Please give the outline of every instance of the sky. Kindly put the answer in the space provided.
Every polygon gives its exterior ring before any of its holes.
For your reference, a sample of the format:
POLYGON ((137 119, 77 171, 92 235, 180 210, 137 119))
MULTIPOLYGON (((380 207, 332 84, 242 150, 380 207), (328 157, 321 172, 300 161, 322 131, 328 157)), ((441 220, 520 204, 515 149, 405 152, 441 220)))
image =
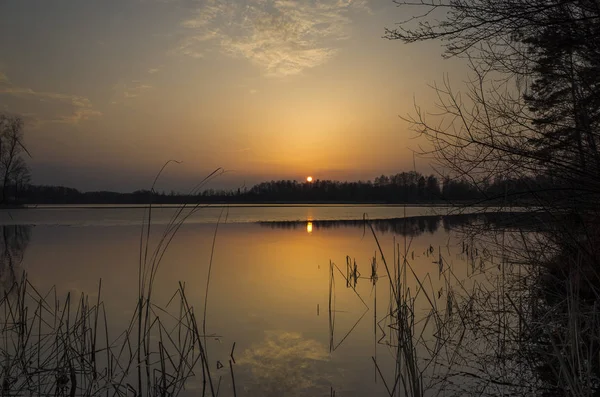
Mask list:
POLYGON ((265 180, 290 179, 302 180, 310 174, 316 179, 362 180, 413 169, 430 173, 428 160, 412 155, 423 143, 400 117, 413 112, 415 102, 424 109, 434 109, 435 94, 428 86, 448 75, 453 80, 464 79, 460 60, 443 60, 441 43, 404 44, 383 38, 385 28, 410 17, 412 13, 388 0, 1 0, 0 5, 0 112, 21 115, 25 121, 25 142, 32 157, 28 159, 34 183, 70 186, 83 190, 131 191, 148 187, 165 162, 173 160, 159 180, 158 189, 186 191, 219 166, 228 171, 211 184, 215 188, 246 186, 265 180))

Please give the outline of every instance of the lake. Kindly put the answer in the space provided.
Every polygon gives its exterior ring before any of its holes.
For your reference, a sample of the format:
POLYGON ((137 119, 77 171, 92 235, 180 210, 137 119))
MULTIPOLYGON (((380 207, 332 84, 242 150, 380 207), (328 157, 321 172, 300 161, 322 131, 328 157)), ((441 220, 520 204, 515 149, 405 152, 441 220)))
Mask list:
MULTIPOLYGON (((366 396, 386 396, 402 369, 398 369, 398 327, 390 313, 400 292, 411 304, 416 324, 428 317, 432 298, 447 306, 451 281, 441 273, 451 268, 453 282, 470 283, 482 253, 465 247, 465 240, 452 230, 476 220, 476 216, 450 215, 450 208, 386 206, 301 206, 242 206, 201 208, 190 214, 173 235, 155 269, 152 293, 156 316, 181 311, 181 298, 172 299, 179 288, 185 291, 186 305, 193 306, 196 322, 204 324, 202 335, 207 365, 219 395, 233 395, 244 396, 366 396), (424 280, 431 297, 415 299, 424 280), (362 220, 371 219, 372 231, 362 220)), ((149 259, 170 226, 178 207, 153 208, 149 235, 142 234, 142 221, 149 215, 144 207, 70 207, 51 206, 0 212, 3 235, 1 276, 5 291, 24 271, 36 294, 54 299, 59 312, 69 297, 75 317, 85 302, 91 307, 98 299, 103 302, 101 319, 107 317, 101 333, 106 340, 121 339, 138 307, 140 257, 147 255, 139 247, 147 241, 149 259)), ((195 375, 183 381, 182 395, 198 395, 202 387, 202 369, 196 366, 195 375)), ((427 334, 426 326, 416 325, 415 329, 427 334)))

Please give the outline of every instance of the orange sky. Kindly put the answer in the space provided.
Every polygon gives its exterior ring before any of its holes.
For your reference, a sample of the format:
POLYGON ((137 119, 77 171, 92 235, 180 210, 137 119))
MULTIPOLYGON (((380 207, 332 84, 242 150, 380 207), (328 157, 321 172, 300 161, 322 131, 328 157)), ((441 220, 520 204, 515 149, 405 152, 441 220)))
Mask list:
MULTIPOLYGON (((428 85, 448 74, 453 81, 464 80, 464 72, 458 60, 442 60, 439 43, 409 45, 383 40, 384 29, 411 16, 388 0, 251 0, 226 2, 210 0, 66 0, 58 2, 43 0, 4 0, 0 8, 0 111, 22 114, 26 121, 26 142, 33 157, 30 162, 35 183, 68 185, 85 190, 102 189, 128 191, 147 187, 164 162, 173 158, 183 163, 168 169, 160 187, 184 191, 212 169, 219 167, 232 171, 215 182, 214 187, 234 187, 274 179, 304 179, 308 174, 320 179, 371 179, 382 173, 394 173, 414 168, 412 149, 418 149, 420 142, 398 116, 412 112, 414 99, 426 109, 433 108, 434 96, 428 85)), ((426 159, 417 159, 417 169, 430 172, 426 159)))

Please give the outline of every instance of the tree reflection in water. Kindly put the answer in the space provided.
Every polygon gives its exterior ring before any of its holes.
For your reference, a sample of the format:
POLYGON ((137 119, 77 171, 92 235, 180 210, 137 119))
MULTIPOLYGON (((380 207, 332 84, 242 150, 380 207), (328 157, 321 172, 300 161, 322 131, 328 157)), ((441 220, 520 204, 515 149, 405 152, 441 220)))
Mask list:
POLYGON ((32 225, 3 225, 2 229, 0 249, 0 283, 3 290, 8 290, 12 284, 16 281, 21 272, 19 268, 23 260, 25 252, 30 242, 32 225))
MULTIPOLYGON (((517 226, 526 227, 533 222, 530 214, 514 212, 496 212, 492 213, 478 213, 468 214, 417 216, 402 218, 366 219, 377 233, 391 233, 402 236, 416 237, 426 233, 434 234, 441 226, 447 231, 454 230, 468 225, 471 229, 474 225, 492 227, 492 229, 517 226)), ((298 221, 274 221, 260 222, 260 226, 272 228, 293 230, 301 228, 305 228, 308 233, 324 229, 351 228, 364 228, 368 224, 362 219, 350 219, 346 220, 320 220, 298 221)))

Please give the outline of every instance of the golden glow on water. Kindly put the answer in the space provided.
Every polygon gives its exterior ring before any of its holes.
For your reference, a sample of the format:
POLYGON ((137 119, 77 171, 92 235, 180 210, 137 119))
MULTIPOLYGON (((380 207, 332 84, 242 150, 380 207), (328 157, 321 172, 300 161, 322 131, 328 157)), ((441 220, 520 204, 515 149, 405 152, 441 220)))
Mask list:
MULTIPOLYGON (((372 371, 373 338, 382 336, 373 334, 373 323, 362 317, 365 309, 357 295, 362 296, 370 309, 377 313, 385 313, 389 303, 389 290, 384 278, 374 290, 371 282, 361 279, 354 288, 339 288, 333 290, 336 306, 335 330, 330 332, 336 348, 334 355, 328 352, 328 316, 330 261, 340 268, 345 266, 347 254, 357 261, 359 273, 368 274, 377 243, 364 235, 363 228, 328 222, 319 223, 319 214, 313 209, 303 209, 296 219, 304 219, 291 227, 290 222, 226 224, 220 227, 215 247, 206 320, 209 333, 226 334, 223 343, 211 340, 212 355, 227 357, 235 340, 240 372, 235 381, 256 390, 256 395, 267 395, 269 391, 316 389, 309 395, 325 394, 330 388, 324 379, 335 385, 344 385, 349 374, 356 380, 354 396, 368 395, 383 396, 388 395, 380 383, 374 386, 364 375, 372 371), (318 389, 325 384, 325 393, 318 389)), ((130 226, 54 228, 40 225, 32 232, 35 236, 28 248, 25 263, 37 288, 47 291, 55 284, 59 294, 98 291, 98 280, 102 278, 102 299, 111 314, 110 323, 115 334, 128 325, 136 306, 137 292, 135 288, 139 250, 139 226, 130 226), (48 256, 48 246, 56 249, 57 255, 48 256)), ((158 305, 169 303, 181 279, 193 287, 186 290, 186 300, 200 308, 206 300, 205 290, 215 229, 215 224, 189 224, 182 227, 162 259, 153 296, 158 305)), ((448 242, 448 236, 444 228, 434 233, 417 234, 410 245, 411 263, 419 280, 438 272, 438 266, 427 252, 430 246, 439 247, 448 242)), ((386 232, 377 232, 385 256, 394 257, 390 251, 401 236, 386 232)), ((468 268, 456 266, 456 278, 463 279, 468 268)), ((393 373, 395 363, 389 361, 377 364, 393 373)), ((420 300, 414 308, 424 313, 429 303, 420 300)), ((162 237, 159 232, 151 238, 150 246, 155 247, 162 237)), ((345 282, 343 274, 335 270, 335 282, 345 282)), ((442 280, 430 288, 438 292, 444 285, 442 280)), ((379 275, 384 272, 380 262, 379 275)))
POLYGON ((307 233, 312 233, 313 229, 313 223, 309 221, 306 226, 307 233))

